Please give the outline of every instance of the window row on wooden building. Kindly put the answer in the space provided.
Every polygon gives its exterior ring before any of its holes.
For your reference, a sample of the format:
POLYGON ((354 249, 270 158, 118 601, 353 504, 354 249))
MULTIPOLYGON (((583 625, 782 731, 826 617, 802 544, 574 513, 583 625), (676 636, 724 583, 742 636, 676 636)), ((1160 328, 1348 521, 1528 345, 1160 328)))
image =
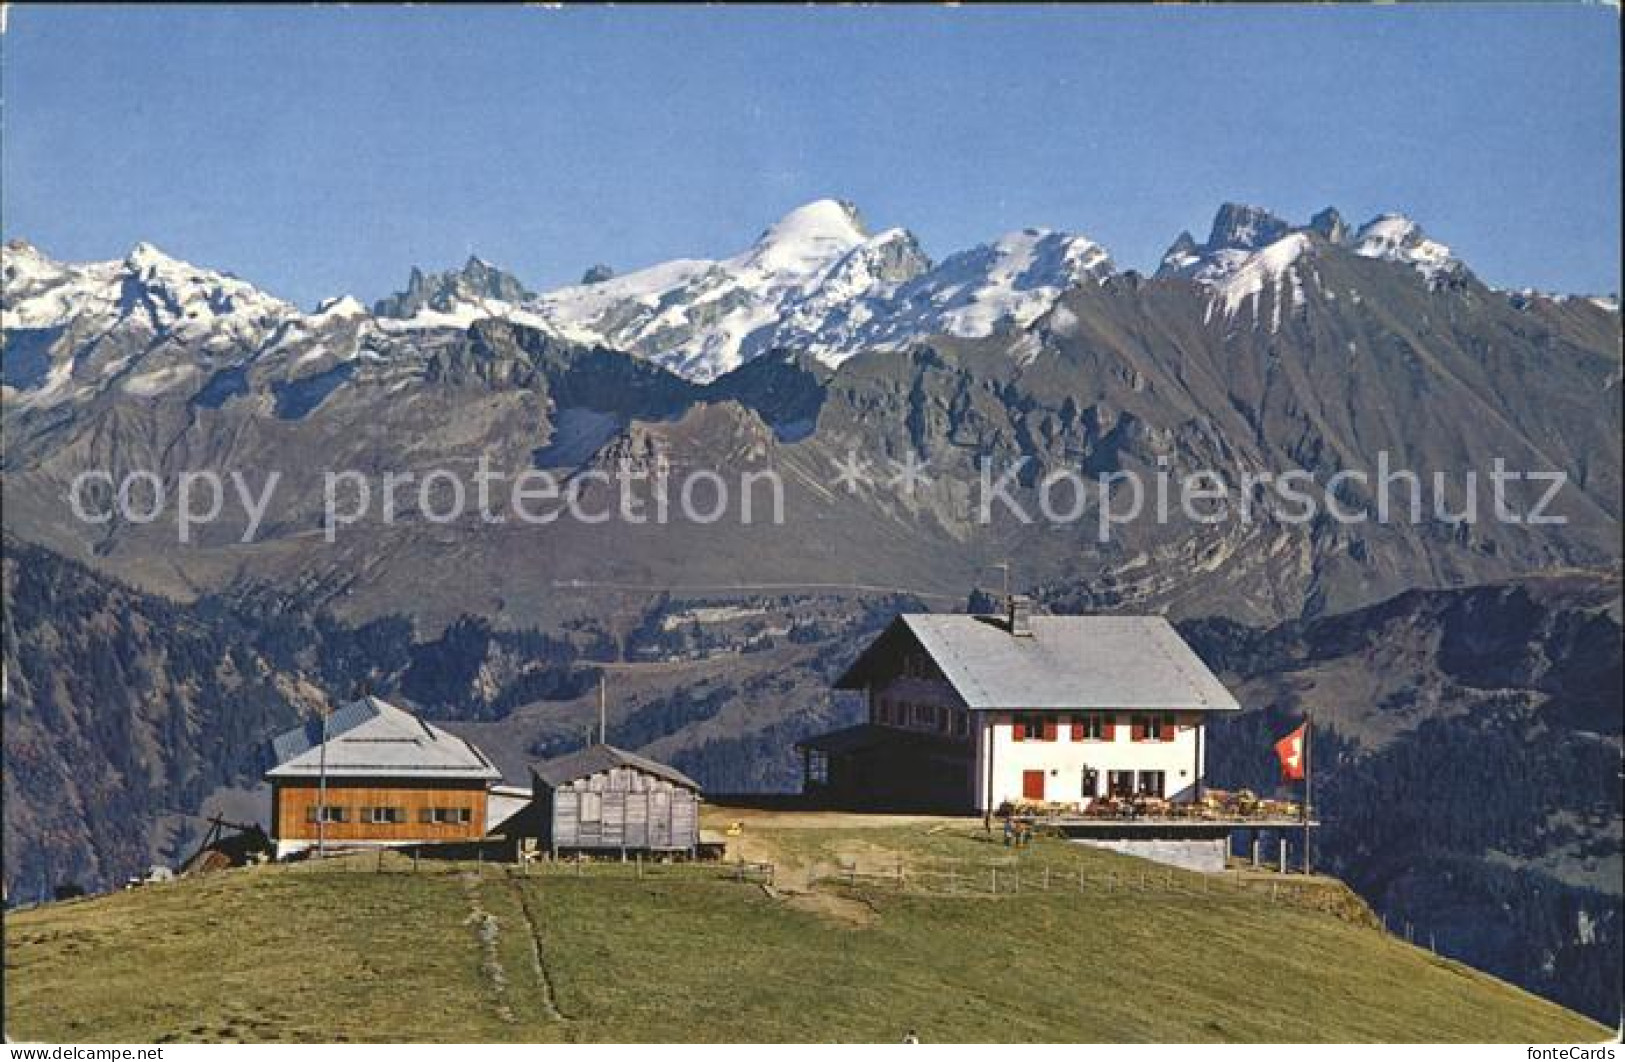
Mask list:
POLYGON ((971 732, 970 713, 966 710, 931 704, 916 703, 882 697, 876 704, 876 722, 883 725, 938 733, 961 739, 968 739, 971 732))
MULTIPOLYGON (((346 823, 351 821, 369 824, 403 824, 408 822, 407 808, 399 806, 367 806, 354 809, 343 805, 311 805, 306 810, 306 823, 346 823), (351 811, 356 811, 356 818, 351 818, 351 811)), ((466 825, 472 821, 472 809, 465 807, 420 807, 418 811, 417 821, 421 824, 466 825)))

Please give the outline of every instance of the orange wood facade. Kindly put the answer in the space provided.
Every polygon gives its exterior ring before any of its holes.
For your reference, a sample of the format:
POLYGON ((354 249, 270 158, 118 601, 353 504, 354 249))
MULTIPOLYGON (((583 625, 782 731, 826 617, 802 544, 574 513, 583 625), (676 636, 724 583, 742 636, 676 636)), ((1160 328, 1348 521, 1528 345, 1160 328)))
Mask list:
MULTIPOLYGON (((487 812, 487 791, 484 782, 449 783, 436 786, 395 784, 386 779, 329 779, 325 805, 344 809, 344 822, 329 821, 324 828, 326 841, 450 842, 473 840, 484 837, 487 812), (423 822, 424 812, 466 810, 468 822, 423 822), (399 822, 367 822, 363 809, 398 808, 399 822)), ((318 839, 318 826, 311 815, 318 802, 319 789, 315 780, 273 782, 273 836, 280 841, 318 839)))

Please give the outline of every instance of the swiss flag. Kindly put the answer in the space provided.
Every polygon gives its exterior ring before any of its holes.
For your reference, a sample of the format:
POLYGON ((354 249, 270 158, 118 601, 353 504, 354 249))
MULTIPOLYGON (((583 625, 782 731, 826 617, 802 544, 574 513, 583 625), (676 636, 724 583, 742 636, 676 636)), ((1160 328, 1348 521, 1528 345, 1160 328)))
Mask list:
POLYGON ((1305 764, 1304 747, 1307 722, 1290 733, 1274 745, 1274 749, 1281 762, 1283 778, 1289 781, 1302 780, 1305 776, 1305 764))

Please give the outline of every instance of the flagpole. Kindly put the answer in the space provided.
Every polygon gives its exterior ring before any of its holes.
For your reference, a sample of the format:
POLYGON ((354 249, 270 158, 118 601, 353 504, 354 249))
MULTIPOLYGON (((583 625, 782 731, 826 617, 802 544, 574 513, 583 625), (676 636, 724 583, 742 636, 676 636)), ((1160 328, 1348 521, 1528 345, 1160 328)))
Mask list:
POLYGON ((327 813, 327 763, 328 717, 326 709, 320 709, 322 723, 319 763, 318 806, 317 816, 318 836, 318 859, 324 859, 326 854, 325 841, 325 829, 327 813))
POLYGON ((1311 749, 1312 713, 1305 711, 1303 746, 1304 774, 1304 800, 1302 812, 1303 841, 1302 862, 1304 875, 1308 876, 1311 872, 1310 839, 1310 807, 1312 796, 1312 762, 1311 749))

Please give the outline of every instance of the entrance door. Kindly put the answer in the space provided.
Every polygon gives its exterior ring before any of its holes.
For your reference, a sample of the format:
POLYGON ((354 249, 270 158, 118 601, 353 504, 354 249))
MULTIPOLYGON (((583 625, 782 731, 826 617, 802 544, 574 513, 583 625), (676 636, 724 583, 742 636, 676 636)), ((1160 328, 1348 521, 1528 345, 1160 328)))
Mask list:
POLYGON ((1042 802, 1045 798, 1045 772, 1041 770, 1028 770, 1023 772, 1023 795, 1025 799, 1042 802))

